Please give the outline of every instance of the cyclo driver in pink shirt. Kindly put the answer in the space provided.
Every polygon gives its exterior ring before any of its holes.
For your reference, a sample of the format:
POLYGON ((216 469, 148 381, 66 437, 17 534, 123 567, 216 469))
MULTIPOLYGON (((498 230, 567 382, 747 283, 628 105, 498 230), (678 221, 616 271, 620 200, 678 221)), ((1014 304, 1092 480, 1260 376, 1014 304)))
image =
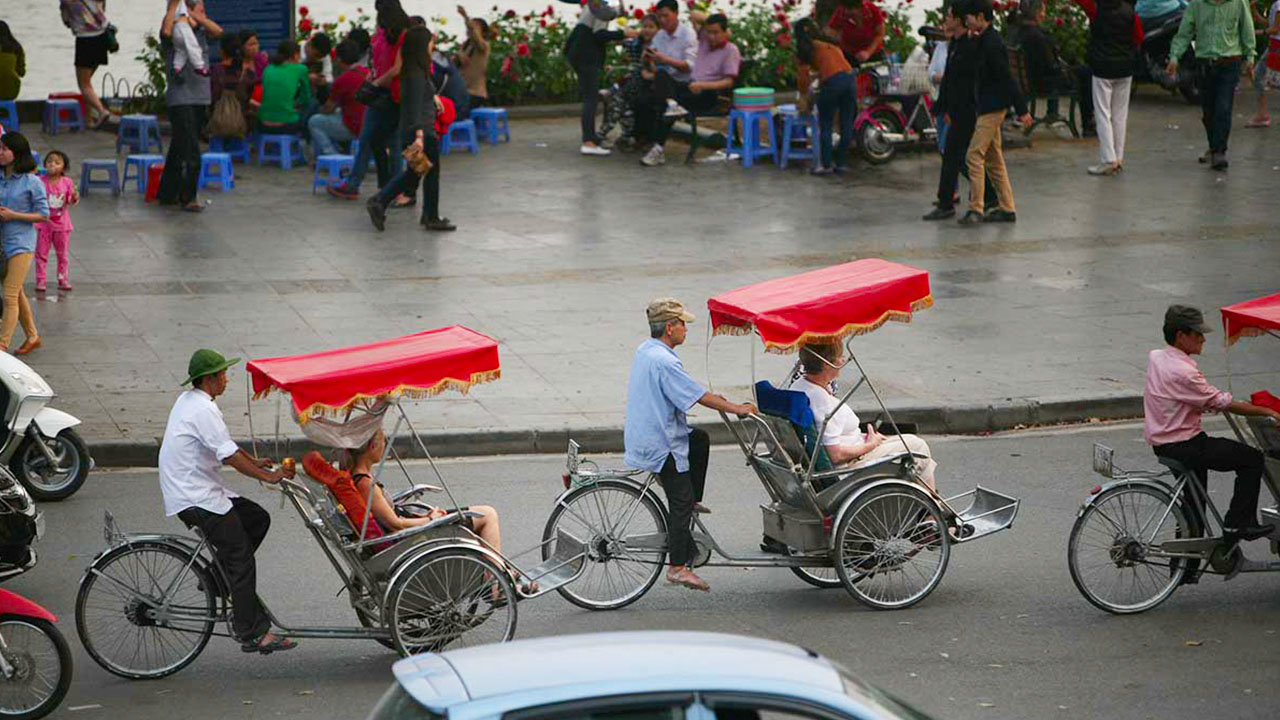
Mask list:
MULTIPOLYGON (((1258 523, 1257 508, 1264 457, 1259 450, 1235 440, 1208 436, 1201 428, 1201 414, 1206 411, 1270 417, 1280 422, 1280 412, 1233 399, 1231 394, 1210 385, 1191 356, 1202 353, 1206 333, 1211 332, 1199 310, 1189 306, 1171 305, 1165 314, 1163 333, 1168 346, 1150 351, 1144 395, 1144 436, 1156 454, 1186 465, 1194 471, 1202 488, 1206 487, 1207 470, 1236 472, 1236 481, 1228 512, 1223 519, 1225 541, 1231 545, 1240 540, 1253 540, 1272 534, 1275 525, 1258 523)), ((1194 582, 1194 573, 1189 573, 1185 582, 1194 582)), ((1203 508, 1197 507, 1199 518, 1203 518, 1203 508)))

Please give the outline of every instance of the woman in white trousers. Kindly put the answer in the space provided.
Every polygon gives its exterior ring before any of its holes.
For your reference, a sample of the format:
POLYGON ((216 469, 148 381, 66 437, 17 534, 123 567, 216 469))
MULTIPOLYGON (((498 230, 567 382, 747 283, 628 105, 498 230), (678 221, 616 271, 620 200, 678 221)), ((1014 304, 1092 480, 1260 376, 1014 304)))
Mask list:
POLYGON ((1088 172, 1093 175, 1108 176, 1119 172, 1123 167, 1127 120, 1135 55, 1143 40, 1143 29, 1130 0, 1074 0, 1084 11, 1091 21, 1087 60, 1093 72, 1092 89, 1101 163, 1089 167, 1088 172))

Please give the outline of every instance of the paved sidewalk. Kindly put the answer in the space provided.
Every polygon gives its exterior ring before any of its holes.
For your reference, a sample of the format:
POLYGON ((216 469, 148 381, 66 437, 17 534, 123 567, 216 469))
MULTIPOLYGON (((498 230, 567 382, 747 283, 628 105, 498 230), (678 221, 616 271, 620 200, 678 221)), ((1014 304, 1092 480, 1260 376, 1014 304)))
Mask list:
MULTIPOLYGON (((799 169, 679 164, 679 147, 666 167, 643 170, 634 155, 579 158, 571 119, 514 123, 512 143, 443 159, 444 210, 462 229, 448 236, 424 234, 408 211, 391 212, 386 233, 373 232, 361 204, 310 194, 310 171, 238 166, 235 191, 202 193, 213 204, 199 217, 144 205, 131 189, 117 199, 96 190, 73 210, 73 292, 35 302, 45 347, 29 359, 61 395, 58 406, 82 417, 90 444, 155 447, 191 350, 205 345, 248 358, 298 353, 380 339, 457 322, 500 339, 504 378, 462 397, 448 394, 421 404, 413 415, 422 430, 505 437, 519 450, 522 431, 620 427, 630 354, 647 332, 642 310, 653 295, 679 296, 701 315, 681 353, 689 370, 721 391, 741 397, 750 377, 752 340, 720 337, 706 350, 705 299, 740 285, 863 257, 885 257, 930 270, 937 304, 909 325, 892 324, 854 344, 888 402, 897 407, 929 408, 953 430, 999 424, 983 408, 1063 402, 1079 416, 1133 413, 1148 349, 1160 344, 1160 314, 1171 301, 1198 304, 1215 317, 1218 305, 1277 290, 1280 259, 1273 200, 1280 173, 1279 130, 1245 130, 1238 112, 1230 174, 1214 174, 1195 162, 1204 141, 1196 109, 1146 89, 1134 100, 1125 173, 1115 178, 1092 178, 1083 172, 1096 158, 1095 142, 1059 140, 1040 130, 1033 148, 1008 155, 1018 203, 1019 224, 971 229, 920 222, 936 187, 937 156, 909 154, 882 168, 858 163, 851 178, 812 178, 799 169)), ((1280 387, 1276 348, 1264 338, 1231 350, 1237 391, 1280 387)), ((34 137, 38 149, 65 148, 74 162, 113 154, 109 134, 34 137)), ((247 435, 242 372, 222 404, 235 434, 247 435)), ((1227 367, 1217 338, 1201 364, 1215 380, 1227 367)), ((757 363, 763 377, 780 377, 791 360, 770 355, 757 363)), ((258 434, 271 431, 275 403, 265 402, 253 414, 258 434)))

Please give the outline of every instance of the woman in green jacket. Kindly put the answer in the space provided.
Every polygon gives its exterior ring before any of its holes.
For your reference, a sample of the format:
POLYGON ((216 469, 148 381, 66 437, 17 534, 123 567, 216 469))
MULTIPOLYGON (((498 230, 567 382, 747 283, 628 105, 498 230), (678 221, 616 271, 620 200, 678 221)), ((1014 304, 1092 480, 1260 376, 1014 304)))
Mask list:
POLYGON ((7 22, 0 21, 0 100, 13 100, 18 96, 21 88, 21 79, 25 74, 26 69, 24 49, 12 34, 7 22))

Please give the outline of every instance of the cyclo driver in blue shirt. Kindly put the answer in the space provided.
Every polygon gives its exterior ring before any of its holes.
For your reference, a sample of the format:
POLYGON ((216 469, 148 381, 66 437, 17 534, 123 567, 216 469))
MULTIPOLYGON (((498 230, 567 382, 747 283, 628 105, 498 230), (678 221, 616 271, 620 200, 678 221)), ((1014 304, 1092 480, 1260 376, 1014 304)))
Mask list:
POLYGON ((706 513, 711 511, 701 504, 709 456, 709 439, 706 431, 689 429, 686 413, 696 404, 742 417, 757 412, 753 404, 735 404, 722 396, 707 391, 685 371, 675 349, 686 340, 687 325, 695 319, 678 300, 666 297, 652 300, 646 311, 651 337, 637 348, 629 378, 624 437, 625 452, 624 461, 628 467, 658 473, 669 503, 668 545, 670 565, 666 577, 668 583, 709 592, 710 586, 693 571, 692 563, 695 556, 691 525, 694 511, 706 513))

